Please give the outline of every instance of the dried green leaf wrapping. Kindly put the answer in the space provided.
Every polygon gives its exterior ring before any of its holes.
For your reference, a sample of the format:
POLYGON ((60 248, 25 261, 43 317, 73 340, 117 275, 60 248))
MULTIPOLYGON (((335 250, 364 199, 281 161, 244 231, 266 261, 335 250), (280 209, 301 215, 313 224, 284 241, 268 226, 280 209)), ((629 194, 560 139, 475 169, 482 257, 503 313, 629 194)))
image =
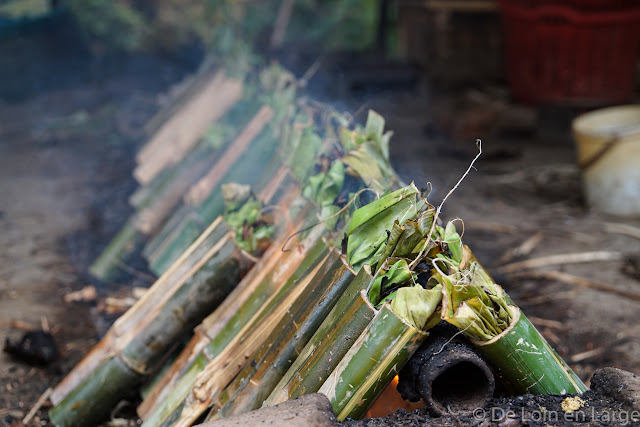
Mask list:
POLYGON ((318 155, 325 153, 326 149, 319 135, 314 132, 309 126, 301 129, 293 126, 289 140, 286 149, 286 157, 285 162, 296 178, 303 182, 308 176, 312 170, 317 160, 318 155))
POLYGON ((388 295, 391 293, 389 289, 397 288, 406 283, 412 283, 415 279, 414 275, 409 269, 407 261, 403 259, 399 259, 389 266, 388 269, 381 268, 371 285, 368 296, 370 301, 374 306, 378 306, 383 300, 382 295, 388 295))
POLYGON ((383 252, 387 237, 387 230, 391 230, 396 220, 401 224, 408 218, 415 217, 424 202, 418 200, 419 190, 412 184, 387 195, 355 211, 351 219, 347 234, 347 259, 352 268, 358 271, 364 264, 375 265, 383 252))
POLYGON ((326 172, 309 177, 307 184, 303 190, 303 196, 321 206, 331 206, 342 189, 344 181, 344 163, 335 160, 326 172))
POLYGON ((424 331, 429 329, 440 321, 440 317, 436 310, 441 301, 442 295, 441 291, 442 286, 438 285, 432 289, 425 289, 418 285, 410 287, 405 287, 398 289, 394 298, 392 299, 391 306, 392 311, 400 318, 417 329, 424 331))
POLYGON ((457 232, 454 222, 449 222, 444 229, 444 233, 443 240, 447 245, 452 255, 452 260, 456 262, 456 264, 460 264, 462 260, 463 248, 461 237, 457 232))
POLYGON ((443 284, 443 304, 442 315, 443 319, 461 329, 468 337, 481 341, 489 340, 498 335, 510 326, 511 318, 508 309, 508 299, 500 286, 494 283, 478 263, 473 261, 469 268, 462 271, 452 268, 455 272, 451 275, 445 275, 441 273, 434 275, 434 279, 443 284))
POLYGON ((234 232, 236 241, 239 247, 250 253, 255 253, 264 241, 268 241, 271 237, 274 231, 273 225, 264 221, 258 221, 261 217, 262 203, 251 194, 250 186, 232 183, 222 185, 222 191, 225 199, 226 209, 224 216, 225 221, 234 232))

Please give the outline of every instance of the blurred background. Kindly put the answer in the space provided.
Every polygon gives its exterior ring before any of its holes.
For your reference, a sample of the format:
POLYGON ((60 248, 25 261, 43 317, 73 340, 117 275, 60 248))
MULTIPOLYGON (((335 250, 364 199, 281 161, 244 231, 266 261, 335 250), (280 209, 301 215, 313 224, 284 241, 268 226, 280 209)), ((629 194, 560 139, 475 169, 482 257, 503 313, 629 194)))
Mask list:
POLYGON ((9 425, 23 418, 40 395, 64 376, 154 279, 141 255, 129 263, 126 272, 108 285, 89 275, 88 268, 126 221, 133 209, 127 200, 138 186, 132 174, 138 149, 150 138, 148 123, 173 106, 198 71, 223 66, 240 74, 256 66, 277 62, 292 72, 308 97, 351 113, 357 122, 364 122, 368 108, 382 113, 394 135, 390 146, 393 164, 400 177, 430 191, 429 200, 437 205, 454 185, 477 153, 476 140, 481 138, 484 152, 468 177, 444 206, 443 219, 463 218, 465 241, 585 382, 597 367, 616 366, 640 374, 640 121, 639 95, 640 4, 633 0, 9 0, 0 0, 0 339, 18 339, 25 331, 44 330, 54 338, 60 357, 41 367, 30 360, 0 353, 0 425, 9 425), (615 253, 616 257, 578 263, 568 260, 553 267, 559 274, 513 275, 505 266, 520 259, 585 252, 615 253))

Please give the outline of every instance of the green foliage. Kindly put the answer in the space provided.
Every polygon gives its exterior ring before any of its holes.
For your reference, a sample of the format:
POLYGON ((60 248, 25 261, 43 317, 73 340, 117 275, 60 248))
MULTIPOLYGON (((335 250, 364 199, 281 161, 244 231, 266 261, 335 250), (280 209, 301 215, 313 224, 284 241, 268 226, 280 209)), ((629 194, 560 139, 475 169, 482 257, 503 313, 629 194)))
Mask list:
POLYGON ((340 130, 341 142, 346 152, 342 161, 353 170, 369 187, 381 192, 388 188, 388 183, 394 179, 394 174, 390 164, 389 151, 389 142, 393 132, 384 132, 385 120, 377 113, 370 109, 365 127, 357 126, 354 131, 340 130))
POLYGON ((402 285, 408 282, 415 282, 416 275, 410 270, 407 261, 404 259, 395 260, 388 268, 383 266, 374 279, 369 289, 369 301, 375 306, 380 306, 384 301, 386 296, 390 296, 398 288, 402 285))
POLYGON ((396 291, 396 296, 392 299, 391 306, 392 311, 399 317, 417 329, 425 331, 436 325, 441 320, 440 315, 437 309, 441 302, 442 296, 442 286, 438 285, 430 289, 425 289, 421 285, 417 284, 413 286, 406 286, 401 288, 396 291))
POLYGON ((90 38, 102 40, 110 48, 130 51, 142 48, 149 34, 147 20, 140 11, 131 6, 129 1, 123 0, 67 0, 66 3, 75 17, 79 25, 90 38))
POLYGON ((234 230, 236 241, 239 247, 252 254, 260 253, 258 252, 267 245, 274 231, 273 225, 268 221, 266 221, 262 213, 262 203, 253 196, 249 186, 233 183, 229 183, 222 186, 226 209, 224 216, 225 222, 234 230))
POLYGON ((297 0, 285 38, 285 42, 295 43, 301 42, 320 46, 320 50, 325 52, 342 51, 362 51, 370 48, 374 44, 378 18, 378 2, 370 0, 297 0))
POLYGON ((33 17, 46 14, 50 9, 49 0, 12 0, 0 2, 0 17, 3 17, 17 19, 28 17, 33 17))
POLYGON ((391 230, 396 222, 403 224, 406 219, 415 217, 422 207, 422 202, 419 198, 419 190, 412 184, 406 187, 386 195, 355 211, 351 219, 347 234, 347 258, 350 265, 357 270, 366 264, 371 265, 376 265, 380 259, 387 241, 387 230, 391 230))

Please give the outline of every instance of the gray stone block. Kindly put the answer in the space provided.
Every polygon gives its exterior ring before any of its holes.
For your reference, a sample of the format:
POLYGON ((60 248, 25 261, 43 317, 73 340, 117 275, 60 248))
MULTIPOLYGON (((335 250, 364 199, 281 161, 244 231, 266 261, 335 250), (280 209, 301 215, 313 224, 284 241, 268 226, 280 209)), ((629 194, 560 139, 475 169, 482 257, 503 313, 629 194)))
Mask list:
POLYGON ((267 407, 229 418, 206 423, 199 425, 199 427, 243 427, 250 426, 311 427, 334 427, 339 425, 329 401, 325 395, 317 393, 315 394, 305 395, 293 400, 287 401, 272 407, 267 407))

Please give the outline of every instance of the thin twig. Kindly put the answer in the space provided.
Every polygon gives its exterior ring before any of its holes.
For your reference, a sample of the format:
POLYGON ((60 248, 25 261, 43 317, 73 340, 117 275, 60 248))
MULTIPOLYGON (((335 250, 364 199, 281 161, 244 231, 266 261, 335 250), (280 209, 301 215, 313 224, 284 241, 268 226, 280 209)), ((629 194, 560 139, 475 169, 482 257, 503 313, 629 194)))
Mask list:
POLYGON ((635 227, 627 224, 617 223, 604 223, 605 231, 612 233, 625 235, 639 239, 640 239, 640 228, 635 227))
POLYGON ((593 252, 589 252, 562 254, 546 256, 513 263, 501 266, 497 270, 501 273, 509 273, 516 272, 520 270, 532 269, 540 267, 546 267, 552 265, 559 265, 600 261, 616 261, 621 260, 623 256, 620 252, 604 251, 597 251, 593 252))
POLYGON ((455 185, 451 188, 437 208, 433 219, 431 227, 426 237, 425 243, 421 249, 418 255, 409 266, 409 270, 413 270, 420 261, 424 252, 427 248, 431 240, 431 237, 435 229, 437 221, 441 212, 443 206, 447 200, 456 190, 474 167, 475 163, 482 154, 482 143, 481 139, 476 139, 476 145, 478 149, 478 153, 474 158, 465 172, 455 185))
POLYGON ((554 320, 541 318, 530 315, 526 317, 535 325, 546 326, 544 327, 559 329, 565 329, 565 325, 561 322, 554 320))
POLYGON ((507 263, 508 262, 515 258, 523 257, 529 255, 538 245, 542 241, 544 237, 544 232, 538 232, 526 240, 518 246, 507 251, 495 262, 499 265, 507 263))
POLYGON ((601 291, 617 295, 636 301, 640 301, 640 294, 627 291, 618 288, 607 284, 596 282, 574 275, 558 271, 546 271, 534 272, 532 271, 512 274, 508 276, 513 279, 535 279, 556 280, 565 283, 577 286, 601 291))
POLYGON ((571 362, 576 363, 599 356, 617 346, 631 341, 632 337, 623 337, 603 346, 590 350, 579 353, 573 355, 569 358, 571 362))
POLYGON ((277 49, 282 45, 290 19, 292 11, 294 4, 294 0, 282 0, 278 12, 274 29, 271 36, 270 45, 271 49, 277 49))
POLYGON ((466 221, 466 227, 470 230, 478 230, 490 232, 503 233, 515 233, 519 231, 519 228, 515 226, 499 223, 490 222, 470 221, 466 221))
POLYGON ((31 409, 27 415, 23 418, 22 423, 26 425, 30 422, 37 412, 44 404, 50 397, 53 391, 53 388, 48 388, 40 397, 35 404, 31 409))

